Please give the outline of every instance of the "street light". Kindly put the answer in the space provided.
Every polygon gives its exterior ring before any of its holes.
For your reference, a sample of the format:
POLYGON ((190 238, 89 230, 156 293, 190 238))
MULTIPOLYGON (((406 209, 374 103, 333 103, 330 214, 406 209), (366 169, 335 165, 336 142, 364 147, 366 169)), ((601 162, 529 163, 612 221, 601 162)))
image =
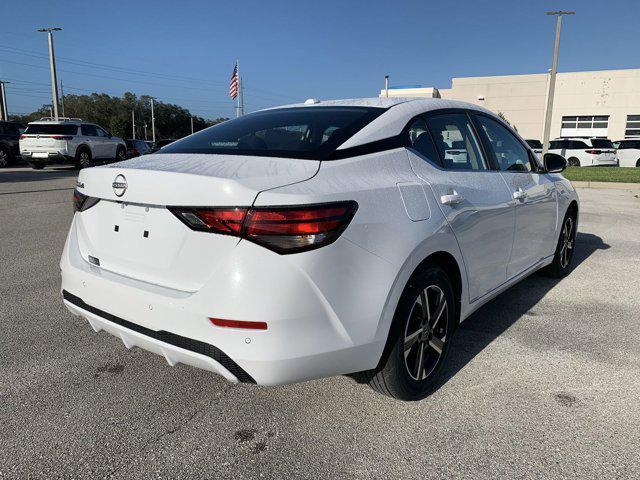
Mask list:
POLYGON ((550 74, 548 90, 547 103, 545 114, 544 130, 543 137, 543 148, 542 155, 546 154, 549 148, 549 142, 551 122, 556 79, 558 59, 560 36, 563 15, 572 15, 576 13, 573 11, 552 11, 550 12, 546 12, 547 15, 552 15, 557 17, 553 60, 550 74))
POLYGON ((58 112, 58 102, 57 79, 56 72, 54 51, 53 42, 53 31, 59 31, 63 29, 56 27, 49 27, 47 28, 38 29, 38 32, 47 32, 48 34, 49 53, 50 59, 50 65, 52 88, 52 97, 53 112, 55 120, 58 120, 59 117, 58 112))

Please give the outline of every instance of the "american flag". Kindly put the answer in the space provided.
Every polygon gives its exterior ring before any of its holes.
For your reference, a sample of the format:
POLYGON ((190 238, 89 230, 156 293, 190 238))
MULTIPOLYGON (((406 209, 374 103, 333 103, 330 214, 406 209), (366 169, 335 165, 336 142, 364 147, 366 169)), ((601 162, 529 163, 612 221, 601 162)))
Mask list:
POLYGON ((238 64, 236 63, 234 67, 234 68, 230 82, 229 90, 229 94, 231 98, 232 99, 236 99, 238 95, 238 64))

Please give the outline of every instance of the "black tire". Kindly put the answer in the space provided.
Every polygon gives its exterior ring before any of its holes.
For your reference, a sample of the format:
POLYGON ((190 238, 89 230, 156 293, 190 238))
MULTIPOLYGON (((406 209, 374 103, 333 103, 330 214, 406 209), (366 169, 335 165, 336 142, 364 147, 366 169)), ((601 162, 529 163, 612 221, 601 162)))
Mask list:
POLYGON ((2 168, 6 167, 10 164, 11 160, 11 155, 9 150, 3 146, 0 146, 0 168, 2 168))
POLYGON ((636 163, 636 167, 640 168, 640 159, 638 159, 636 163))
POLYGON ((126 149, 123 147, 118 147, 116 153, 115 161, 117 162, 126 160, 126 149))
POLYGON ((572 157, 567 160, 567 164, 568 166, 579 167, 581 166, 579 159, 575 157, 572 157))
POLYGON ((36 170, 40 170, 44 168, 44 163, 30 163, 31 168, 36 170))
POLYGON ((88 148, 82 147, 77 150, 75 160, 76 167, 81 169, 83 168, 87 168, 91 166, 92 157, 91 152, 88 148))
POLYGON ((457 318, 454 295, 450 280, 444 270, 435 265, 424 269, 412 277, 402 294, 394 316, 393 322, 386 348, 379 365, 375 370, 358 374, 359 378, 367 383, 376 392, 406 401, 421 400, 430 394, 437 386, 437 378, 448 353, 457 318), (429 308, 424 309, 426 297, 429 308))
POLYGON ((575 241, 577 229, 576 221, 577 217, 575 210, 571 208, 564 217, 554 257, 553 262, 545 268, 544 273, 554 278, 563 278, 571 271, 571 264, 575 248, 575 241))

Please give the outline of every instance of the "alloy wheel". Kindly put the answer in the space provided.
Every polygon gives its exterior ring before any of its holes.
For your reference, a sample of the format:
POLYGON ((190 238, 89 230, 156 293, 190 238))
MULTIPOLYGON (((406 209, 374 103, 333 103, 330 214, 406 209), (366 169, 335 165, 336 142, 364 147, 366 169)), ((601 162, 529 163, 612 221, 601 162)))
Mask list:
POLYGON ((574 230, 574 222, 572 218, 568 217, 565 222, 562 232, 562 244, 560 252, 560 264, 563 269, 567 267, 571 261, 574 245, 574 240, 573 236, 574 230))
POLYGON ((443 353, 449 319, 447 302, 443 291, 437 285, 431 285, 424 289, 416 299, 412 307, 406 324, 404 336, 404 364, 408 374, 415 380, 420 381, 426 379, 435 369, 443 353))

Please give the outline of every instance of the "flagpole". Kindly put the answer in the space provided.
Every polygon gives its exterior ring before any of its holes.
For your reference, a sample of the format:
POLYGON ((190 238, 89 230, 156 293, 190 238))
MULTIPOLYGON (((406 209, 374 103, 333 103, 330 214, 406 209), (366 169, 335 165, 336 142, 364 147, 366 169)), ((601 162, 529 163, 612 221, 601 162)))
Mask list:
POLYGON ((240 82, 239 65, 239 60, 237 60, 236 63, 236 74, 238 85, 238 94, 236 99, 237 101, 236 111, 237 117, 241 117, 241 86, 240 82))
POLYGON ((242 77, 239 77, 239 89, 240 109, 240 116, 244 116, 244 107, 243 90, 243 86, 242 77))

